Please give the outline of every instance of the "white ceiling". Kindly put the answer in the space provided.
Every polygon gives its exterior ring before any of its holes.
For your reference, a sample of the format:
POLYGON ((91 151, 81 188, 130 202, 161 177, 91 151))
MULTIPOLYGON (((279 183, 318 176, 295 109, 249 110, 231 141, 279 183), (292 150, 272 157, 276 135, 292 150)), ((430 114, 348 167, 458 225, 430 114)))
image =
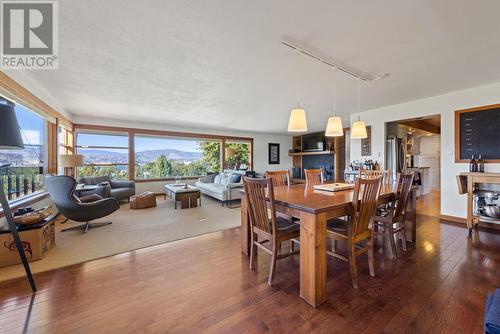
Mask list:
MULTIPOLYGON (((199 127, 277 133, 286 133, 289 110, 296 102, 297 76, 301 83, 301 103, 306 109, 310 130, 323 130, 332 108, 333 74, 327 66, 293 54, 291 50, 281 46, 280 39, 285 36, 363 72, 375 75, 387 72, 392 76, 376 83, 361 83, 361 109, 365 110, 500 81, 500 24, 498 20, 500 1, 440 0, 319 1, 261 0, 168 0, 131 1, 117 0, 73 0, 59 2, 60 20, 59 71, 32 71, 28 74, 56 99, 71 114, 139 121, 199 127)), ((337 103, 339 112, 346 115, 355 111, 355 82, 352 78, 337 74, 337 103)))

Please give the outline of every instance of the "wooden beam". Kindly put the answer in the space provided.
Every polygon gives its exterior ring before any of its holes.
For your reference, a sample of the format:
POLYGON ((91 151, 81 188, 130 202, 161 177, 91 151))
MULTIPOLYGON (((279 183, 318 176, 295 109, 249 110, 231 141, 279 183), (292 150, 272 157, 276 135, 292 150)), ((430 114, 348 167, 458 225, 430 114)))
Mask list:
POLYGON ((408 126, 412 128, 420 129, 421 130, 436 134, 440 134, 440 127, 428 123, 423 120, 414 120, 412 121, 408 121, 400 123, 400 124, 408 126))

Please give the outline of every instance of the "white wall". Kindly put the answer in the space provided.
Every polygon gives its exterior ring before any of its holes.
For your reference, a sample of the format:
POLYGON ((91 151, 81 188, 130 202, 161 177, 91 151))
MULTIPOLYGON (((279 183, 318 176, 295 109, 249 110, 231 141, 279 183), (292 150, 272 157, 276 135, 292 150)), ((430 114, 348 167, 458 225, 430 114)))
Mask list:
MULTIPOLYGON (((385 155, 385 122, 439 114, 441 114, 441 214, 459 217, 466 217, 466 199, 464 195, 459 195, 457 190, 455 177, 458 173, 467 171, 467 164, 454 162, 454 110, 500 103, 500 82, 487 85, 401 104, 365 111, 360 114, 361 119, 372 127, 372 156, 367 158, 371 158, 380 162, 384 165, 385 155)), ((360 144, 359 140, 351 140, 350 160, 361 159, 360 144)), ((485 168, 486 172, 500 172, 500 164, 486 164, 485 168)), ((351 123, 356 118, 351 115, 351 123)))
MULTIPOLYGON (((214 130, 201 129, 148 123, 135 123, 131 124, 125 121, 112 119, 94 118, 75 116, 73 120, 75 124, 87 124, 107 126, 126 127, 145 129, 171 131, 193 133, 223 135, 231 136, 250 137, 254 138, 254 146, 253 150, 254 164, 254 170, 260 173, 270 170, 290 169, 292 166, 292 159, 288 155, 288 151, 292 145, 292 136, 286 135, 279 135, 245 132, 214 130), (280 165, 268 165, 268 143, 280 143, 280 165)), ((158 192, 162 192, 162 186, 166 183, 164 181, 158 182, 137 183, 137 191, 140 192, 148 190, 158 192)))

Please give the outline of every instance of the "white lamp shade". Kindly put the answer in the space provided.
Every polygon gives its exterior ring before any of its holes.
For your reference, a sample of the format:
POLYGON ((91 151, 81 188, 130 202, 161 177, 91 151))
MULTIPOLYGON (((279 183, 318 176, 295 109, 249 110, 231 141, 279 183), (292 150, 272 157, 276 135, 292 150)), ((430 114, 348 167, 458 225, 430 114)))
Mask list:
POLYGON ((307 132, 307 123, 306 119, 305 110, 303 109, 292 109, 290 113, 290 116, 288 126, 288 131, 291 132, 307 132))
POLYGON ((357 121, 353 123, 351 131, 351 138, 354 139, 363 139, 368 137, 365 123, 362 121, 357 121))
POLYGON ((65 167, 63 168, 70 167, 74 167, 83 166, 84 164, 84 156, 80 154, 62 154, 60 155, 59 156, 59 167, 65 167))
POLYGON ((325 136, 332 137, 344 136, 343 135, 343 128, 341 118, 337 116, 329 117, 325 133, 325 136))

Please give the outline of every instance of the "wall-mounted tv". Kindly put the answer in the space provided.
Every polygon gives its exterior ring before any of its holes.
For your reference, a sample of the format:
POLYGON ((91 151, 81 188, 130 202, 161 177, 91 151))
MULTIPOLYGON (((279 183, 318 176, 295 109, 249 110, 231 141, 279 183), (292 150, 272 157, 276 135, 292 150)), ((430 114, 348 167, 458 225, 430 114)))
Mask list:
POLYGON ((317 133, 307 134, 302 136, 302 150, 305 151, 323 151, 325 146, 325 139, 324 134, 323 132, 319 132, 317 133))

